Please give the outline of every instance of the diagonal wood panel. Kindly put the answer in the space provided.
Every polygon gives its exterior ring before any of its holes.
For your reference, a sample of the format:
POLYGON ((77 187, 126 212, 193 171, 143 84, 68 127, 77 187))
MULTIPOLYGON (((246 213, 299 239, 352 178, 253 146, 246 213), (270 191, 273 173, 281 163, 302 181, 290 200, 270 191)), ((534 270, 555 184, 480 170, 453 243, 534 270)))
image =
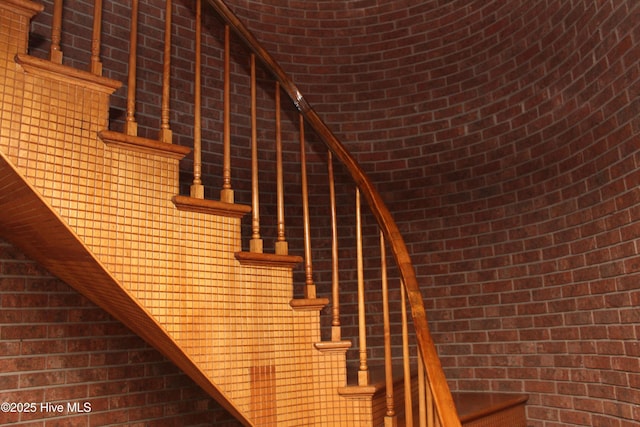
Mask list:
POLYGON ((233 415, 245 425, 251 425, 247 419, 230 403, 226 397, 207 377, 145 309, 131 296, 91 253, 78 237, 42 198, 11 163, 4 153, 0 152, 0 236, 18 247, 30 257, 39 262, 52 273, 70 285, 125 324, 133 331, 163 353, 195 381, 233 415))

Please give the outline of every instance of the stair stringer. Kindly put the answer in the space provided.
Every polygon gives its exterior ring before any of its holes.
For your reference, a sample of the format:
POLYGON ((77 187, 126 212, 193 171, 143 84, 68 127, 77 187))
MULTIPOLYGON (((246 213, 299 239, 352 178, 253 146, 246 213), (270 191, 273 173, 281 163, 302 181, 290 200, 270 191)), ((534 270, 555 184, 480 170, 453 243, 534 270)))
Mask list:
MULTIPOLYGON (((350 401, 339 396, 335 391, 346 382, 344 356, 320 353, 312 345, 320 339, 318 312, 295 312, 289 304, 292 297, 292 269, 284 267, 242 266, 233 256, 240 248, 240 219, 178 210, 170 200, 178 191, 179 158, 107 146, 97 136, 107 126, 109 96, 119 85, 115 82, 25 56, 28 21, 21 15, 18 26, 23 33, 7 34, 25 42, 3 44, 1 74, 3 80, 0 137, 3 195, 0 229, 7 238, 62 279, 100 305, 165 354, 241 421, 249 425, 297 426, 301 425, 370 426, 370 401, 350 401), (13 56, 21 53, 17 67, 13 56)), ((9 13, 1 19, 12 21, 9 13)), ((1 22, 6 29, 13 23, 1 22)), ((7 3, 32 3, 13 0, 7 3)))

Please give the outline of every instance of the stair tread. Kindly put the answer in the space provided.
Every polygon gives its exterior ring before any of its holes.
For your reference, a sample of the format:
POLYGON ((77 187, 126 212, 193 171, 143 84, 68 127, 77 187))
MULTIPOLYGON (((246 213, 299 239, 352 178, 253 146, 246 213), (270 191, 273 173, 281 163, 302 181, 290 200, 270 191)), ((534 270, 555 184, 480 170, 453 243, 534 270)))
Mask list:
POLYGON ((468 422, 505 409, 525 403, 528 399, 528 395, 524 394, 510 393, 486 392, 457 392, 452 395, 462 423, 468 422))
MULTIPOLYGON (((368 366, 369 372, 369 386, 375 388, 377 392, 384 389, 386 387, 385 372, 384 365, 373 364, 368 366)), ((349 365, 347 369, 347 386, 358 386, 358 365, 349 365)), ((404 380, 404 373, 402 365, 393 365, 392 369, 393 375, 393 380, 394 384, 404 380)), ((412 377, 416 376, 416 369, 411 366, 411 375, 412 377)))
MULTIPOLYGON (((528 395, 519 393, 509 393, 485 391, 479 391, 475 392, 456 392, 452 393, 455 405, 462 423, 466 423, 501 411, 519 405, 526 403, 528 399, 528 395)), ((384 397, 384 391, 386 387, 385 380, 384 365, 369 365, 370 379, 370 387, 375 388, 375 394, 384 397)), ((347 383, 350 386, 357 386, 357 377, 358 365, 350 365, 347 370, 348 374, 347 383)), ((402 365, 393 365, 393 380, 395 384, 403 380, 404 377, 402 365)), ((411 372, 412 378, 417 375, 415 367, 412 367, 411 372)))

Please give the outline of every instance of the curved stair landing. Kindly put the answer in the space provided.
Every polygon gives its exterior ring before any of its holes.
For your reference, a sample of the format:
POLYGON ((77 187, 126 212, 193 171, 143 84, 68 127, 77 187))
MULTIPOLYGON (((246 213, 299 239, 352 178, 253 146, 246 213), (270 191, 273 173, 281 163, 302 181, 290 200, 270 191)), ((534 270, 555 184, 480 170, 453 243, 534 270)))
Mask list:
MULTIPOLYGON (((516 393, 478 392, 452 392, 458 414, 463 427, 527 427, 525 407, 529 395, 516 393)), ((372 405, 374 426, 383 426, 386 407, 386 388, 383 366, 372 365, 370 369, 371 379, 371 386, 373 390, 372 405)), ((404 378, 401 366, 394 366, 394 395, 396 399, 394 410, 398 417, 397 427, 407 427, 406 415, 404 405, 404 378)), ((413 427, 419 427, 419 416, 417 387, 411 391, 414 404, 413 413, 413 427)), ((357 382, 357 366, 350 366, 348 380, 354 389, 357 382)))

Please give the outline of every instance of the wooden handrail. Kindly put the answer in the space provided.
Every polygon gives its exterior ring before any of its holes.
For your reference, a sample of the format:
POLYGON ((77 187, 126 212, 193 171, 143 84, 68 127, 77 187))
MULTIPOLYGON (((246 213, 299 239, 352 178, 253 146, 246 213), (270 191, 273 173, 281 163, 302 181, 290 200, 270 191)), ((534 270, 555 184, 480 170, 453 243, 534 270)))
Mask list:
POLYGON ((428 325, 423 299, 406 245, 392 216, 375 187, 358 163, 305 99, 300 91, 277 62, 233 12, 222 0, 207 0, 210 5, 271 73, 291 99, 306 121, 334 155, 346 168, 367 202, 390 248, 397 265, 409 302, 418 345, 422 357, 440 422, 445 427, 461 426, 457 413, 456 408, 437 353, 428 325))

